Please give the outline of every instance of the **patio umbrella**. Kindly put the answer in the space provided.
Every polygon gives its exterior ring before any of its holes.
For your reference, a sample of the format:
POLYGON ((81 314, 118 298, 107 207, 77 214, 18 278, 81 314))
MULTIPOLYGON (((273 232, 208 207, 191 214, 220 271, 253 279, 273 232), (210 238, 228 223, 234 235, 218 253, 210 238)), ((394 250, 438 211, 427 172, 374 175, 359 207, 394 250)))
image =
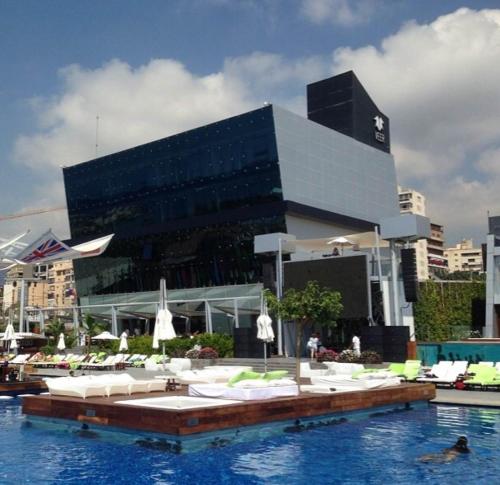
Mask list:
POLYGON ((176 335, 172 322, 172 313, 168 310, 167 299, 166 281, 162 278, 160 282, 160 299, 157 312, 154 330, 152 347, 155 349, 159 349, 159 342, 162 341, 162 354, 163 370, 165 370, 165 340, 175 339, 176 335))
MULTIPOLYGON (((9 342, 15 339, 15 331, 13 326, 11 322, 9 322, 5 330, 5 332, 2 338, 2 340, 9 342)), ((8 344, 8 348, 9 350, 9 346, 8 344)))
POLYGON ((10 350, 16 350, 16 352, 18 347, 17 343, 17 340, 14 338, 12 338, 10 342, 10 350))
POLYGON ((272 326, 272 320, 268 314, 267 304, 265 299, 266 298, 262 297, 261 302, 261 312, 257 320, 257 326, 258 330, 257 334, 257 338, 263 341, 264 345, 264 362, 265 372, 267 372, 267 343, 274 341, 274 332, 272 326))
POLYGON ((128 345, 127 338, 128 336, 126 332, 123 332, 120 337, 119 352, 126 351, 128 350, 128 345))
POLYGON ((59 336, 59 340, 57 345, 57 349, 61 351, 65 350, 66 346, 65 345, 65 337, 63 333, 62 332, 59 336))
POLYGON ((105 331, 100 334, 96 336, 92 337, 92 340, 119 340, 119 338, 112 334, 108 331, 105 331))
POLYGON ((343 254, 344 245, 345 246, 352 246, 354 243, 348 239, 342 236, 334 238, 327 242, 327 244, 333 244, 337 246, 337 245, 341 247, 341 254, 343 254))

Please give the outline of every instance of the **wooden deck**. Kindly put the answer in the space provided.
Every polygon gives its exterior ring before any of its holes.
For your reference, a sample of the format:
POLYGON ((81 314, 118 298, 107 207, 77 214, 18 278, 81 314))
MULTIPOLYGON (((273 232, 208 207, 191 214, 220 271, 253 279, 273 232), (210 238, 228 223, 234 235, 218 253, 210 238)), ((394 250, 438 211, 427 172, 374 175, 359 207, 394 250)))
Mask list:
POLYGON ((129 396, 113 396, 109 398, 90 398, 84 399, 49 395, 24 397, 23 402, 23 412, 28 415, 69 420, 84 424, 168 434, 172 436, 188 436, 193 434, 268 423, 284 420, 293 420, 342 412, 368 409, 392 405, 402 405, 417 401, 429 401, 435 397, 435 387, 431 384, 403 384, 396 387, 362 391, 328 394, 319 394, 303 393, 298 396, 257 401, 245 401, 240 403, 215 407, 180 410, 170 410, 117 404, 116 401, 178 395, 187 395, 187 388, 171 392, 159 392, 129 396))
POLYGON ((47 390, 47 386, 43 380, 29 380, 25 381, 6 382, 0 383, 0 396, 4 395, 8 395, 12 396, 20 394, 29 393, 37 393, 42 392, 47 390))

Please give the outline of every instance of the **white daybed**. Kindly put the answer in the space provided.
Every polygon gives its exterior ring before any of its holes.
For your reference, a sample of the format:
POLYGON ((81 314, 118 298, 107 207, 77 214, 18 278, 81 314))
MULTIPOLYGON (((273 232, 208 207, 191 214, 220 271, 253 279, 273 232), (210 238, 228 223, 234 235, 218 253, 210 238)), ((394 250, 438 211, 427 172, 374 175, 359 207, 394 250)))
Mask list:
POLYGON ((46 379, 47 386, 51 395, 69 396, 86 398, 96 396, 108 396, 119 394, 147 393, 157 391, 165 391, 165 382, 156 380, 138 380, 127 374, 106 374, 98 376, 63 377, 46 379))
POLYGON ((204 384, 190 384, 188 392, 190 396, 218 398, 244 401, 251 400, 263 400, 278 397, 298 396, 299 392, 298 386, 293 380, 287 379, 276 379, 268 382, 260 379, 254 380, 240 381, 232 387, 222 383, 204 384))
POLYGON ((372 374, 365 374, 356 378, 346 375, 332 375, 311 377, 311 384, 315 386, 321 386, 338 390, 350 389, 353 390, 362 390, 396 386, 401 384, 402 379, 391 373, 386 373, 379 372, 372 374))
POLYGON ((252 371, 252 366, 211 366, 198 370, 189 370, 177 372, 175 377, 178 382, 182 384, 211 383, 227 383, 231 378, 244 371, 252 371))

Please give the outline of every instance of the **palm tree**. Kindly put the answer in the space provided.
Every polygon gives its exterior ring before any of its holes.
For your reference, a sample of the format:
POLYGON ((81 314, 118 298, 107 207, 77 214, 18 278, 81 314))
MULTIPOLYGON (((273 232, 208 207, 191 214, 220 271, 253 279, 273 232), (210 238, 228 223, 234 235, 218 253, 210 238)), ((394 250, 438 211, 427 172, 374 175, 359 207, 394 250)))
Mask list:
POLYGON ((88 336, 88 353, 90 353, 91 339, 106 329, 108 325, 104 323, 97 322, 91 314, 86 314, 82 325, 85 331, 88 336))

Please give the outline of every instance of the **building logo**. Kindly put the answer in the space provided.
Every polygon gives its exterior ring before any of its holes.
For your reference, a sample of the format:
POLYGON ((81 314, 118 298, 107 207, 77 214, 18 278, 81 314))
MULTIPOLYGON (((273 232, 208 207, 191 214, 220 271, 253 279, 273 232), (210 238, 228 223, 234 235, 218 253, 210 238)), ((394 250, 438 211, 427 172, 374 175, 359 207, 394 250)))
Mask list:
POLYGON ((375 139, 380 142, 383 143, 385 142, 385 134, 383 133, 384 127, 384 121, 382 117, 378 115, 374 117, 375 133, 375 139))

